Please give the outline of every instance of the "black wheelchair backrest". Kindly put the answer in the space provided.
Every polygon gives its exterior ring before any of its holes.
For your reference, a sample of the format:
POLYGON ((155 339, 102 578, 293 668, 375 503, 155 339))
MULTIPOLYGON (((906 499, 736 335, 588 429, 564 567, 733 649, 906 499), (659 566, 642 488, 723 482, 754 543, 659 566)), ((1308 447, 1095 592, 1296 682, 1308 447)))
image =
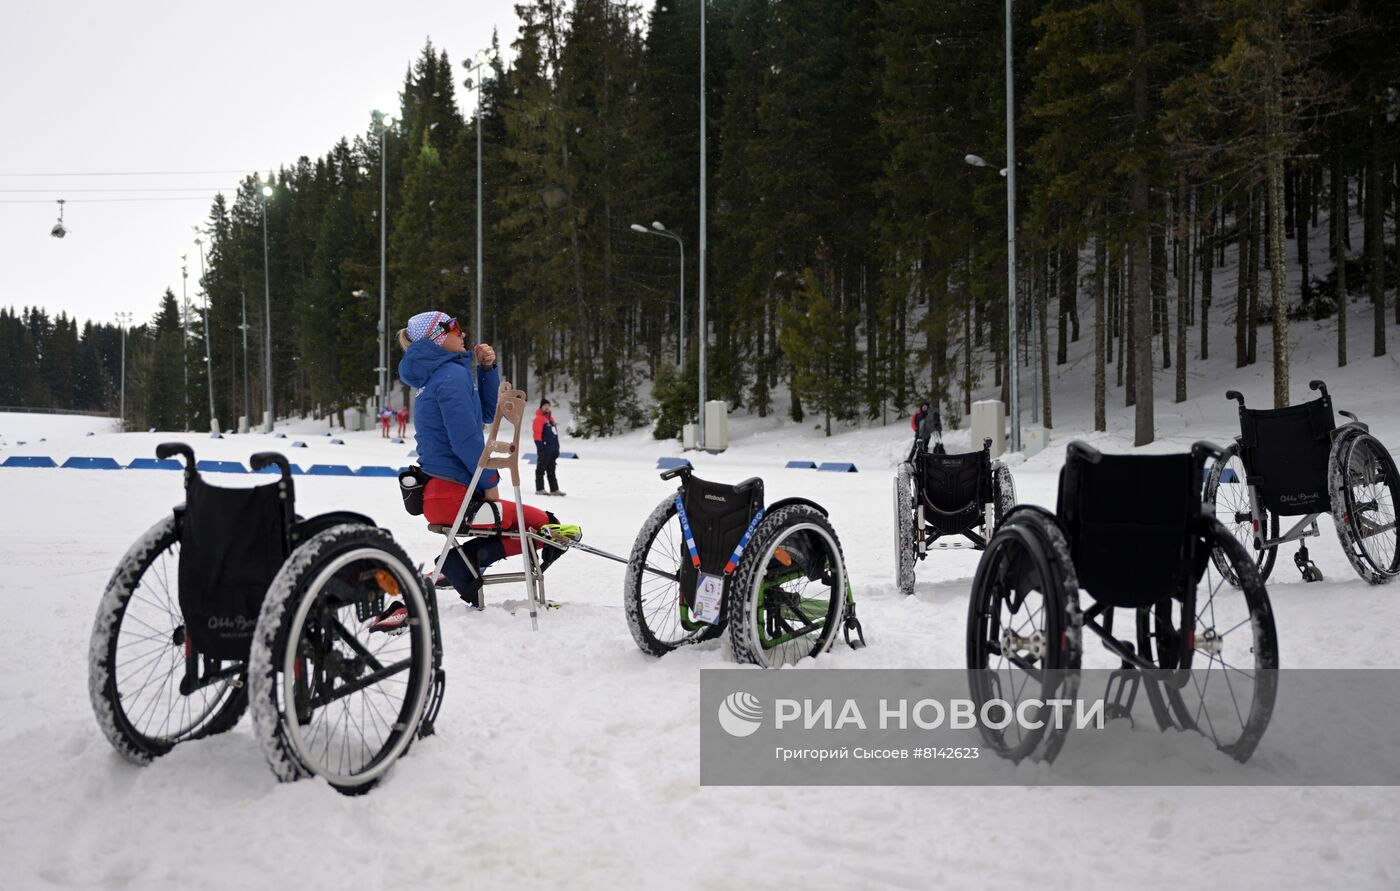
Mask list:
MULTIPOLYGON (((681 491, 682 500, 701 563, 700 571, 715 575, 723 574, 726 564, 750 522, 765 503, 762 479, 752 478, 736 485, 710 482, 687 473, 681 491)), ((694 592, 696 583, 696 571, 687 549, 681 556, 681 591, 694 592)))
POLYGON ((289 466, 283 456, 262 452, 252 458, 255 470, 275 463, 282 472, 276 482, 248 488, 225 488, 207 484, 197 470, 193 450, 181 442, 159 445, 157 455, 161 460, 177 455, 184 456, 186 499, 177 521, 180 546, 178 595, 189 638, 197 651, 215 660, 247 660, 253 632, 267 589, 289 554, 291 525, 294 517, 294 495, 289 466))
POLYGON ((943 533, 957 533, 975 526, 981 522, 983 505, 990 501, 991 465, 990 452, 986 449, 975 452, 957 454, 927 453, 919 456, 921 476, 921 497, 925 511, 925 521, 943 533))
POLYGON ((1201 525, 1200 482, 1204 460, 1197 454, 1140 455, 1105 455, 1078 441, 1067 448, 1067 459, 1060 475, 1057 512, 1067 534, 1080 587, 1088 591, 1096 600, 1117 607, 1147 607, 1183 591, 1188 582, 1193 586, 1204 570, 1208 550, 1199 544, 1201 525))
POLYGON ((1254 409, 1240 408, 1240 456, 1245 468, 1248 482, 1255 487, 1265 509, 1277 515, 1297 515, 1326 512, 1331 509, 1326 478, 1331 445, 1331 434, 1336 425, 1330 398, 1324 391, 1323 396, 1309 402, 1278 409, 1254 409))

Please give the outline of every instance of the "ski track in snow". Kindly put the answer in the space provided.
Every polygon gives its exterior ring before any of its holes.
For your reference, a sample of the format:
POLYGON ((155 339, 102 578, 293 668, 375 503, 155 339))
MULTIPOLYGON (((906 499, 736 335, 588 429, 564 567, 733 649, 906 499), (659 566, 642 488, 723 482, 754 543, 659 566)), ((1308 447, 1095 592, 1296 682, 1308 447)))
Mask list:
MULTIPOLYGON (((567 554, 547 575, 548 594, 567 605, 540 617, 540 631, 499 605, 523 595, 507 585, 487 588, 488 610, 471 614, 446 591, 442 602, 448 684, 436 736, 419 742, 372 794, 347 799, 320 782, 276 783, 245 720, 230 734, 183 745, 145 769, 123 762, 94 724, 86 688, 88 639, 102 589, 127 546, 182 498, 181 475, 169 472, 0 469, 2 602, 12 622, 0 672, 0 750, 12 779, 0 787, 0 849, 6 888, 343 887, 350 878, 370 887, 769 887, 813 882, 833 887, 958 888, 1015 872, 1087 888, 1176 884, 1184 872, 1229 888, 1400 888, 1390 844, 1400 816, 1400 788, 1020 787, 701 788, 698 783, 698 670, 732 666, 723 639, 652 660, 639 653, 627 630, 621 600, 622 566, 579 553, 567 554)), ((967 599, 977 553, 941 553, 919 564, 915 597, 895 594, 889 479, 908 445, 907 421, 832 437, 769 419, 735 419, 726 455, 691 457, 701 475, 730 481, 761 474, 770 500, 800 493, 828 506, 843 544, 870 646, 856 653, 843 646, 800 669, 962 667, 967 599), (862 472, 848 475, 781 469, 787 458, 855 460, 862 472)), ((1355 577, 1325 516, 1309 546, 1328 581, 1303 586, 1284 547, 1270 583, 1284 667, 1400 667, 1383 640, 1400 619, 1400 583, 1374 589, 1355 577)), ((372 432, 346 435, 346 446, 330 446, 312 421, 285 427, 311 448, 257 434, 212 441, 198 434, 113 434, 99 420, 4 414, 0 458, 13 454, 147 456, 161 440, 183 439, 203 458, 245 459, 255 451, 278 448, 298 463, 405 464, 410 445, 388 445, 372 432)), ((657 479, 654 458, 679 451, 639 431, 598 443, 566 438, 583 459, 559 463, 567 498, 531 500, 584 527, 588 543, 625 556, 646 514, 674 487, 657 479)), ((1358 301, 1352 366, 1335 370, 1325 324, 1314 346, 1295 346, 1293 398, 1303 400, 1310 376, 1327 379, 1336 407, 1356 410, 1393 452, 1400 448, 1400 367, 1393 358, 1363 359, 1371 321, 1358 301)), ((1191 402, 1157 402, 1158 451, 1180 450, 1199 437, 1226 444, 1239 428, 1225 387, 1241 388, 1255 407, 1269 404, 1267 365, 1236 371, 1229 357, 1193 367, 1191 402)), ((296 478, 300 514, 351 508, 374 516, 417 560, 430 561, 441 541, 401 509, 392 479, 296 478)), ((1011 463, 1021 501, 1052 506, 1065 442, 1092 425, 1088 362, 1073 362, 1057 373, 1054 438, 1045 453, 1011 463)), ((1141 729, 1093 744, 1133 745, 1144 762, 1201 742, 1141 729)), ((1110 433, 1083 436, 1103 450, 1124 451, 1131 439, 1131 409, 1110 408, 1110 433)), ((216 474, 216 485, 248 485, 268 478, 216 474)), ((1224 324, 1212 332, 1223 355, 1234 347, 1224 324)), ((950 451, 966 447, 966 430, 948 435, 950 451)), ((1157 394, 1170 394, 1170 372, 1158 372, 1157 394)), ((1078 739, 1071 732, 1061 758, 1073 758, 1078 739)), ((1281 742, 1266 734, 1256 759, 1281 742)), ((1086 638, 1087 664, 1100 647, 1086 638)))

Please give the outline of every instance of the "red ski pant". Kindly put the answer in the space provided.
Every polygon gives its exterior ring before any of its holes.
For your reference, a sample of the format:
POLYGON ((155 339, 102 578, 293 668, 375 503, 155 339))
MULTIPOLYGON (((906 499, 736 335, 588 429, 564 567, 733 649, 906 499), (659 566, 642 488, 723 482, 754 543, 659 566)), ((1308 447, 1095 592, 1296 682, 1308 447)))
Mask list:
MULTIPOLYGON (((431 524, 451 525, 456 518, 461 502, 467 491, 466 486, 452 481, 432 478, 424 490, 424 517, 431 524)), ((496 503, 501 515, 501 526, 504 531, 517 531, 516 504, 512 501, 500 501, 496 503)), ((526 527, 532 531, 549 522, 548 513, 538 508, 526 505, 524 511, 526 527)), ((495 525, 491 507, 487 505, 478 510, 472 528, 483 530, 493 529, 495 525)), ((504 536, 502 540, 505 557, 515 556, 521 553, 520 540, 517 534, 504 536)), ((542 546, 536 543, 537 550, 542 546)))

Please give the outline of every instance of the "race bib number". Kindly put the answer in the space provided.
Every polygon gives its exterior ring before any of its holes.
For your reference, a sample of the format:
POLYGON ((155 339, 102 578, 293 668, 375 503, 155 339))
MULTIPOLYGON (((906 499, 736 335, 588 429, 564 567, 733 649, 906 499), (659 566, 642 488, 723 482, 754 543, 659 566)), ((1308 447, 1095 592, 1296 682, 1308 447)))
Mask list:
POLYGON ((723 577, 699 572, 698 578, 693 617, 698 621, 713 625, 719 621, 723 594, 723 577))

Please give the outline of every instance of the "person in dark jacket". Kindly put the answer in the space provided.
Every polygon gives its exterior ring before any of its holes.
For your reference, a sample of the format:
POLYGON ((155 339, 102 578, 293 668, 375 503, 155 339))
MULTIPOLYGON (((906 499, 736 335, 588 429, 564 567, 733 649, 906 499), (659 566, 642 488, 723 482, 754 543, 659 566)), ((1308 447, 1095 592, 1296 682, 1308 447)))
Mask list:
MULTIPOLYGON (((405 352, 398 369, 400 379, 418 390, 414 414, 418 464, 431 478, 424 490, 424 518, 431 524, 452 525, 474 474, 484 447, 483 423, 495 416, 500 380, 493 348, 479 343, 469 352, 458 320, 438 311, 416 314, 398 335, 405 352)), ((465 602, 477 607, 481 585, 478 574, 497 560, 520 553, 519 537, 475 537, 450 553, 442 571, 465 602), (463 551, 473 567, 469 568, 457 551, 463 551)), ((499 473, 485 469, 477 483, 477 496, 486 501, 498 501, 499 473)), ((503 530, 514 530, 518 521, 514 502, 498 502, 503 530)), ((549 522, 547 512, 528 506, 524 508, 526 526, 534 530, 549 522)), ((391 619, 386 613, 376 627, 391 619)))
POLYGON ((567 494, 559 489, 556 474, 557 461, 560 453, 560 447, 557 427, 552 415, 552 407, 549 399, 543 399, 533 421, 533 437, 536 448, 537 459, 535 475, 537 495, 546 495, 563 496, 567 494), (543 485, 547 474, 550 488, 547 493, 543 485))

